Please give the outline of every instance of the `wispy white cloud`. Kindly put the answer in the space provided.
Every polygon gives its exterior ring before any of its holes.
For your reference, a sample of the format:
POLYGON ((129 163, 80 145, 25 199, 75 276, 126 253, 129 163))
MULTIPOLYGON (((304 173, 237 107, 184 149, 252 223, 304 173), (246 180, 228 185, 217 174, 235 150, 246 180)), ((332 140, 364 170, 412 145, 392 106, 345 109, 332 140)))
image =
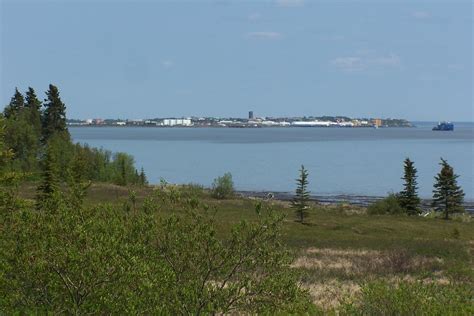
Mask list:
POLYGON ((355 51, 355 54, 359 56, 371 56, 375 55, 376 51, 372 49, 366 48, 362 48, 364 49, 359 49, 355 51))
POLYGON ((306 1, 302 0, 277 0, 275 1, 278 7, 300 7, 304 5, 306 1))
POLYGON ((250 13, 247 17, 248 20, 251 21, 256 21, 260 20, 262 16, 261 15, 260 13, 256 12, 252 13, 250 13))
POLYGON ((248 38, 251 39, 270 40, 276 40, 281 38, 282 37, 281 33, 272 31, 262 31, 258 32, 250 32, 245 35, 247 39, 248 38))
POLYGON ((399 56, 393 53, 385 56, 379 56, 368 53, 363 54, 358 54, 351 56, 338 57, 332 60, 331 60, 330 64, 339 69, 346 72, 355 72, 378 68, 392 68, 397 67, 401 65, 401 61, 399 56))
POLYGON ((412 17, 418 19, 426 19, 431 17, 431 14, 429 12, 425 11, 415 11, 411 13, 411 15, 412 17))
POLYGON ((174 67, 175 63, 171 60, 163 60, 161 63, 164 68, 168 69, 174 67))
POLYGON ((361 58, 352 56, 353 57, 339 57, 332 60, 331 63, 334 66, 342 70, 351 72, 354 71, 359 71, 364 69, 365 65, 361 58))
POLYGON ((379 66, 393 66, 391 67, 399 66, 401 62, 399 56, 398 56, 394 54, 391 54, 387 56, 374 57, 376 58, 370 59, 368 60, 370 64, 371 64, 379 66))

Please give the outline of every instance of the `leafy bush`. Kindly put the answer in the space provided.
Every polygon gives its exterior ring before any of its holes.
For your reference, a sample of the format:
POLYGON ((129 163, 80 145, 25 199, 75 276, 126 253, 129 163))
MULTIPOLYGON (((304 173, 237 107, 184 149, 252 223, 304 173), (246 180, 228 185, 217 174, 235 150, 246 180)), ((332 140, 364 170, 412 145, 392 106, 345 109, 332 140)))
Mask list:
POLYGON ((367 210, 368 214, 372 215, 393 214, 403 214, 404 212, 403 208, 400 206, 398 198, 395 194, 390 194, 389 196, 370 205, 367 210))
POLYGON ((170 282, 166 299, 173 307, 172 314, 229 313, 236 312, 269 313, 284 312, 300 313, 311 308, 307 292, 300 289, 297 284, 296 273, 289 267, 293 257, 282 248, 278 239, 280 222, 284 217, 278 216, 263 217, 258 225, 242 222, 234 226, 230 235, 223 240, 217 238, 213 219, 193 212, 183 216, 173 215, 162 222, 158 237, 158 251, 164 260, 170 282))
POLYGON ((139 176, 137 171, 134 166, 134 160, 132 156, 128 154, 119 152, 119 153, 114 154, 113 159, 110 164, 109 169, 110 167, 110 174, 111 178, 115 184, 121 185, 134 184, 139 182, 139 176))
POLYGON ((425 284, 419 281, 413 283, 407 282, 403 282, 397 285, 382 281, 378 281, 364 285, 360 296, 354 302, 347 302, 342 305, 341 314, 354 315, 474 315, 474 306, 472 303, 474 291, 469 285, 463 284, 458 284, 442 285, 434 283, 425 284))
POLYGON ((231 173, 225 173, 224 175, 219 177, 215 179, 212 185, 212 196, 215 198, 219 199, 223 199, 231 197, 234 193, 234 186, 231 173))

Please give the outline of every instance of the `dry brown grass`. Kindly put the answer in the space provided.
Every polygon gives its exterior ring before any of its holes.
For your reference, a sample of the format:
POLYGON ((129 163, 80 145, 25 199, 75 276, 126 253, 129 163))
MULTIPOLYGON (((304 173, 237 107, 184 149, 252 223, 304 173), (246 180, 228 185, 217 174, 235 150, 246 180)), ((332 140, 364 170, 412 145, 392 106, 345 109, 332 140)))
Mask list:
POLYGON ((341 301, 347 299, 352 299, 357 296, 361 289, 360 285, 352 281, 342 281, 335 279, 325 281, 324 283, 319 283, 305 284, 304 286, 309 292, 313 300, 313 303, 319 306, 324 306, 325 309, 329 310, 338 307, 341 301))
POLYGON ((415 281, 421 278, 414 273, 423 270, 433 271, 432 277, 426 278, 425 282, 436 282, 442 284, 450 283, 449 279, 445 278, 439 268, 443 261, 439 258, 430 258, 422 256, 414 256, 403 250, 382 251, 359 249, 350 249, 308 248, 294 262, 292 267, 305 271, 306 275, 304 287, 308 289, 315 303, 319 306, 324 306, 329 309, 337 307, 342 299, 352 298, 360 292, 360 284, 366 280, 383 279, 395 283, 403 281, 415 281))
POLYGON ((403 250, 395 250, 384 252, 372 250, 358 250, 324 249, 310 248, 306 250, 304 255, 297 258, 292 266, 298 268, 322 270, 338 270, 339 274, 341 273, 352 276, 356 275, 387 274, 408 273, 425 269, 436 271, 438 266, 444 262, 439 258, 431 258, 420 256, 414 256, 403 250))

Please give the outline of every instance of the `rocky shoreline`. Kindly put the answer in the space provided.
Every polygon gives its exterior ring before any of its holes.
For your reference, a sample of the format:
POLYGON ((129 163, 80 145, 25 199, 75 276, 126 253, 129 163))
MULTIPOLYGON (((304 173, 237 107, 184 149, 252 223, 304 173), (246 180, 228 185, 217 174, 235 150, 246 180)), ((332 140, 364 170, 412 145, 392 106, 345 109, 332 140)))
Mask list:
MULTIPOLYGON (((329 195, 325 196, 319 195, 310 195, 310 201, 316 201, 324 205, 346 203, 357 206, 366 207, 375 202, 384 198, 380 196, 346 195, 329 195)), ((295 194, 291 192, 281 192, 259 191, 237 191, 237 194, 246 197, 251 197, 267 199, 272 199, 286 201, 291 201, 295 194)), ((464 206, 467 212, 474 214, 474 201, 465 201, 464 206)), ((423 210, 427 210, 431 208, 431 199, 422 199, 421 206, 423 210)))

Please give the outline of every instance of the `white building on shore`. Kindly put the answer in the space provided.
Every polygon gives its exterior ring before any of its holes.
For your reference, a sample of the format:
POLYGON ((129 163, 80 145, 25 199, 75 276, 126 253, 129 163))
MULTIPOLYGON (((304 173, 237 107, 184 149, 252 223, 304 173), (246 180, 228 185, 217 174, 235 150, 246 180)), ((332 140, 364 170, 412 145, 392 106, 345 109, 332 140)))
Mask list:
POLYGON ((333 122, 327 121, 294 121, 293 123, 292 121, 292 126, 301 127, 328 127, 333 125, 337 125, 338 124, 333 122))
POLYGON ((164 119, 161 125, 164 126, 192 126, 192 122, 191 119, 187 118, 178 119, 172 118, 170 119, 164 119))

